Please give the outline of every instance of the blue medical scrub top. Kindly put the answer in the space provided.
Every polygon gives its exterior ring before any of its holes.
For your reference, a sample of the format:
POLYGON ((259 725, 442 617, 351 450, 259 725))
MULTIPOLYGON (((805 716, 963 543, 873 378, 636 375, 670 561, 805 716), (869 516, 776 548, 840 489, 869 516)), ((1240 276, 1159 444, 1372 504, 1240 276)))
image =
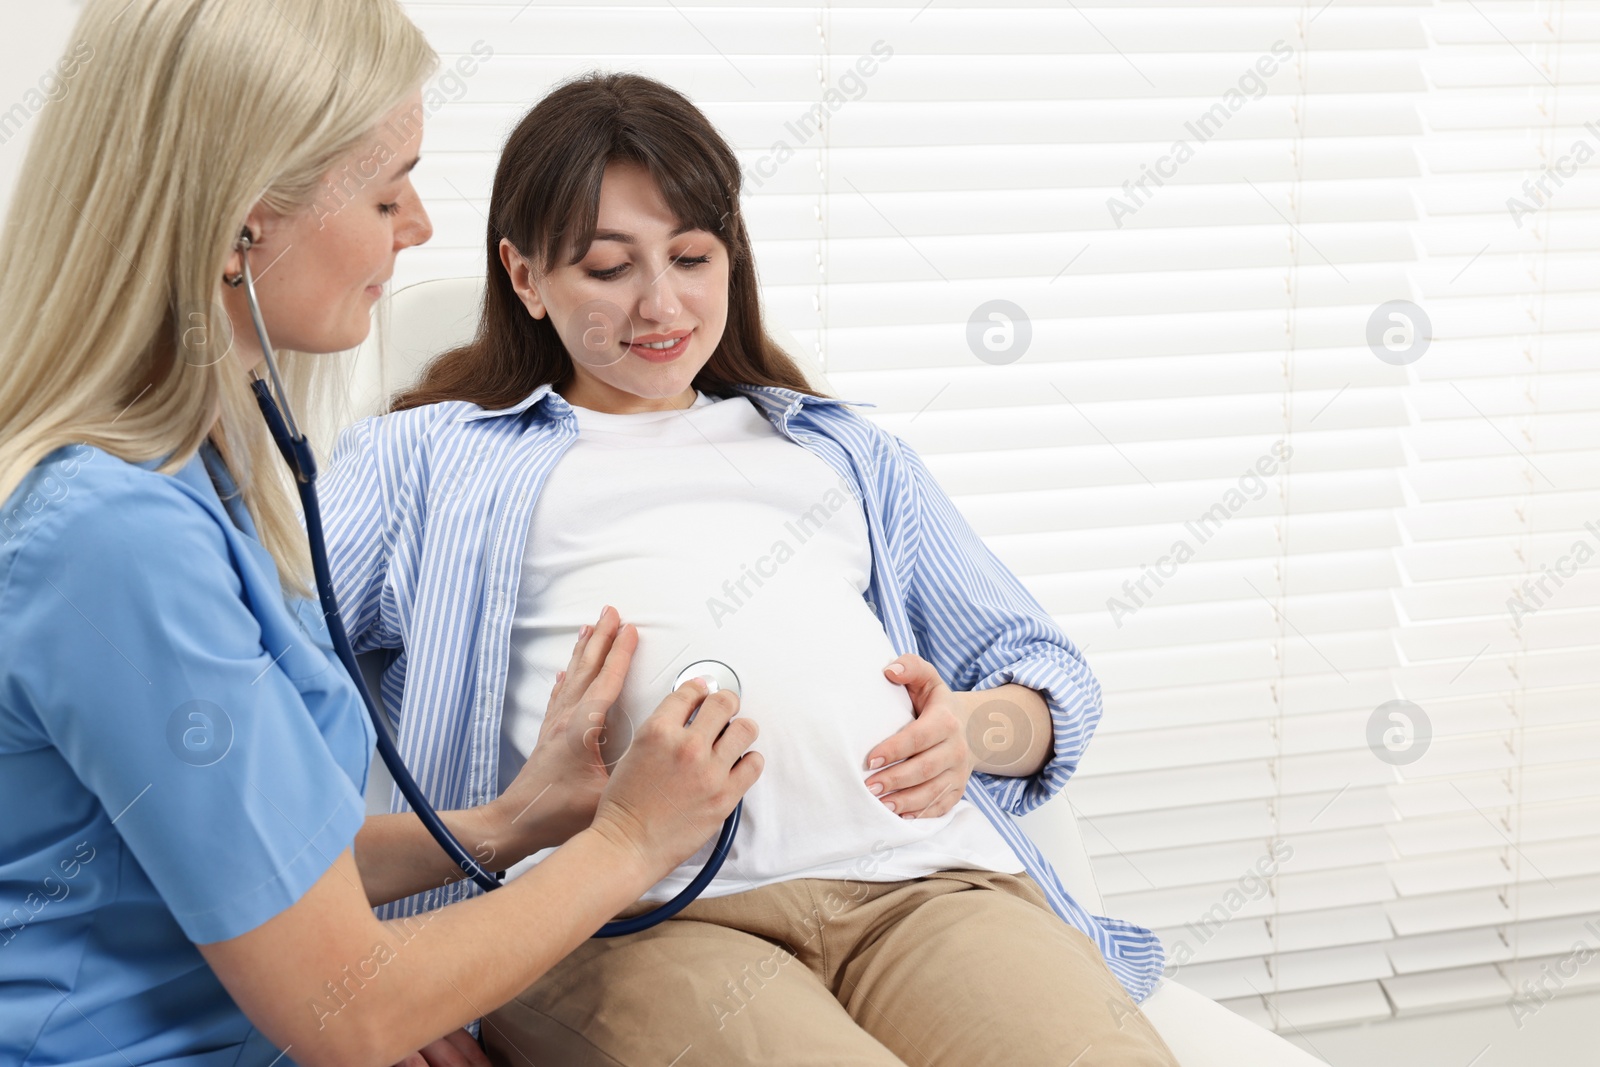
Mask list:
POLYGON ((194 946, 241 936, 296 902, 354 840, 364 815, 363 795, 375 737, 353 684, 331 651, 320 611, 310 600, 286 604, 274 562, 259 542, 242 500, 229 498, 232 482, 209 444, 172 476, 81 444, 57 449, 34 469, 0 509, 0 1064, 181 1064, 187 1067, 292 1063, 251 1026, 194 946))

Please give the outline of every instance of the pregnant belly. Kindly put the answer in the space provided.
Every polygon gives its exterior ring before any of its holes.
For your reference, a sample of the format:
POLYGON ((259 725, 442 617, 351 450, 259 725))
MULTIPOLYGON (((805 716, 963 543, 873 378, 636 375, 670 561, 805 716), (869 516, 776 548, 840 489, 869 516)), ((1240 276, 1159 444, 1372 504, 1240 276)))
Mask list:
MULTIPOLYGON (((867 752, 915 719, 906 689, 888 680, 882 669, 897 655, 885 631, 860 596, 841 583, 840 596, 814 613, 796 610, 792 600, 750 605, 724 627, 693 630, 640 623, 640 644, 619 705, 633 725, 654 711, 680 669, 697 659, 721 659, 738 673, 742 689, 739 714, 756 720, 761 732, 753 747, 764 756, 763 774, 746 795, 740 830, 720 880, 764 880, 870 853, 875 844, 893 846, 927 838, 948 824, 951 816, 907 821, 888 811, 865 787, 867 752), (797 626, 796 618, 829 618, 829 626, 797 626)), ((696 873, 711 849, 709 843, 674 874, 682 881, 696 873)))

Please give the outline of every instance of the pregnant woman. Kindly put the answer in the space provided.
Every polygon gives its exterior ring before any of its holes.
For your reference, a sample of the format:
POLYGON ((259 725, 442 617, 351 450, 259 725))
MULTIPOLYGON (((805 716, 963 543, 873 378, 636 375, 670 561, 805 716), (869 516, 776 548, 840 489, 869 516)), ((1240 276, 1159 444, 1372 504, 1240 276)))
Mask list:
MULTIPOLYGON (((490 1059, 506 1064, 1172 1064, 1171 1054, 1135 1007, 1159 977, 1162 949, 1147 929, 1084 913, 1011 819, 1048 799, 1075 769, 1100 712, 1099 688, 1075 647, 965 522, 912 449, 840 400, 818 395, 764 333, 734 154, 692 103, 660 83, 628 75, 591 75, 556 89, 510 135, 492 189, 487 298, 475 341, 440 357, 387 414, 357 423, 341 437, 324 490, 336 581, 360 649, 393 649, 384 687, 408 762, 440 807, 480 805, 530 781, 523 762, 546 751, 544 712, 590 604, 608 603, 593 637, 631 657, 620 697, 572 762, 526 800, 581 830, 628 734, 693 661, 719 659, 739 674, 743 710, 760 724, 765 771, 746 796, 743 823, 726 865, 701 898, 672 920, 639 934, 587 943, 483 1023, 490 1059)), ((639 914, 682 889, 708 856, 711 842, 621 914, 639 914)), ((460 883, 391 905, 402 916, 475 891, 460 883)))

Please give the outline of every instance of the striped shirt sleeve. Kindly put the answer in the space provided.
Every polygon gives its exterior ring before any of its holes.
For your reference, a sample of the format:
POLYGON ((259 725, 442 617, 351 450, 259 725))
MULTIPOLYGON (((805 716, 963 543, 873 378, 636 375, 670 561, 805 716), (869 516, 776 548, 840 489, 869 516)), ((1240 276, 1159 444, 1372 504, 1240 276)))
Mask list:
POLYGON ((901 519, 909 524, 910 579, 907 585, 908 612, 922 653, 955 691, 976 691, 1014 682, 1039 691, 1046 701, 1052 719, 1053 753, 1037 774, 1016 778, 975 771, 972 777, 1005 811, 1020 817, 1061 789, 1078 765, 1102 711, 1100 686, 1077 649, 1023 584, 977 535, 911 446, 894 436, 904 470, 904 491, 896 494, 892 507, 905 511, 901 519))
POLYGON ((356 653, 399 646, 399 639, 384 622, 381 602, 388 564, 387 546, 395 540, 385 525, 396 512, 386 498, 377 452, 374 428, 379 418, 367 418, 354 423, 339 435, 327 469, 319 480, 319 492, 329 554, 329 566, 342 617, 356 653))

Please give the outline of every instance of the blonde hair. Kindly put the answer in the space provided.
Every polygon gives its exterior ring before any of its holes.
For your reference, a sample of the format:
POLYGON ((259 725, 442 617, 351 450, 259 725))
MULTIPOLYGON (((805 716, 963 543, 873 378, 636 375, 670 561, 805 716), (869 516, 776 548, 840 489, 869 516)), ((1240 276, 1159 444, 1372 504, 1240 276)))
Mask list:
MULTIPOLYGON (((63 445, 82 441, 133 463, 161 459, 160 472, 179 470, 211 434, 278 569, 286 592, 308 595, 310 568, 297 500, 235 355, 219 286, 234 244, 255 204, 285 216, 311 207, 335 166, 372 136, 380 120, 434 73, 439 57, 393 0, 90 0, 74 32, 78 70, 40 115, 0 240, 0 501, 5 501, 39 460, 63 445)), ((329 357, 279 351, 287 391, 297 413, 311 409, 328 383, 329 357)))

